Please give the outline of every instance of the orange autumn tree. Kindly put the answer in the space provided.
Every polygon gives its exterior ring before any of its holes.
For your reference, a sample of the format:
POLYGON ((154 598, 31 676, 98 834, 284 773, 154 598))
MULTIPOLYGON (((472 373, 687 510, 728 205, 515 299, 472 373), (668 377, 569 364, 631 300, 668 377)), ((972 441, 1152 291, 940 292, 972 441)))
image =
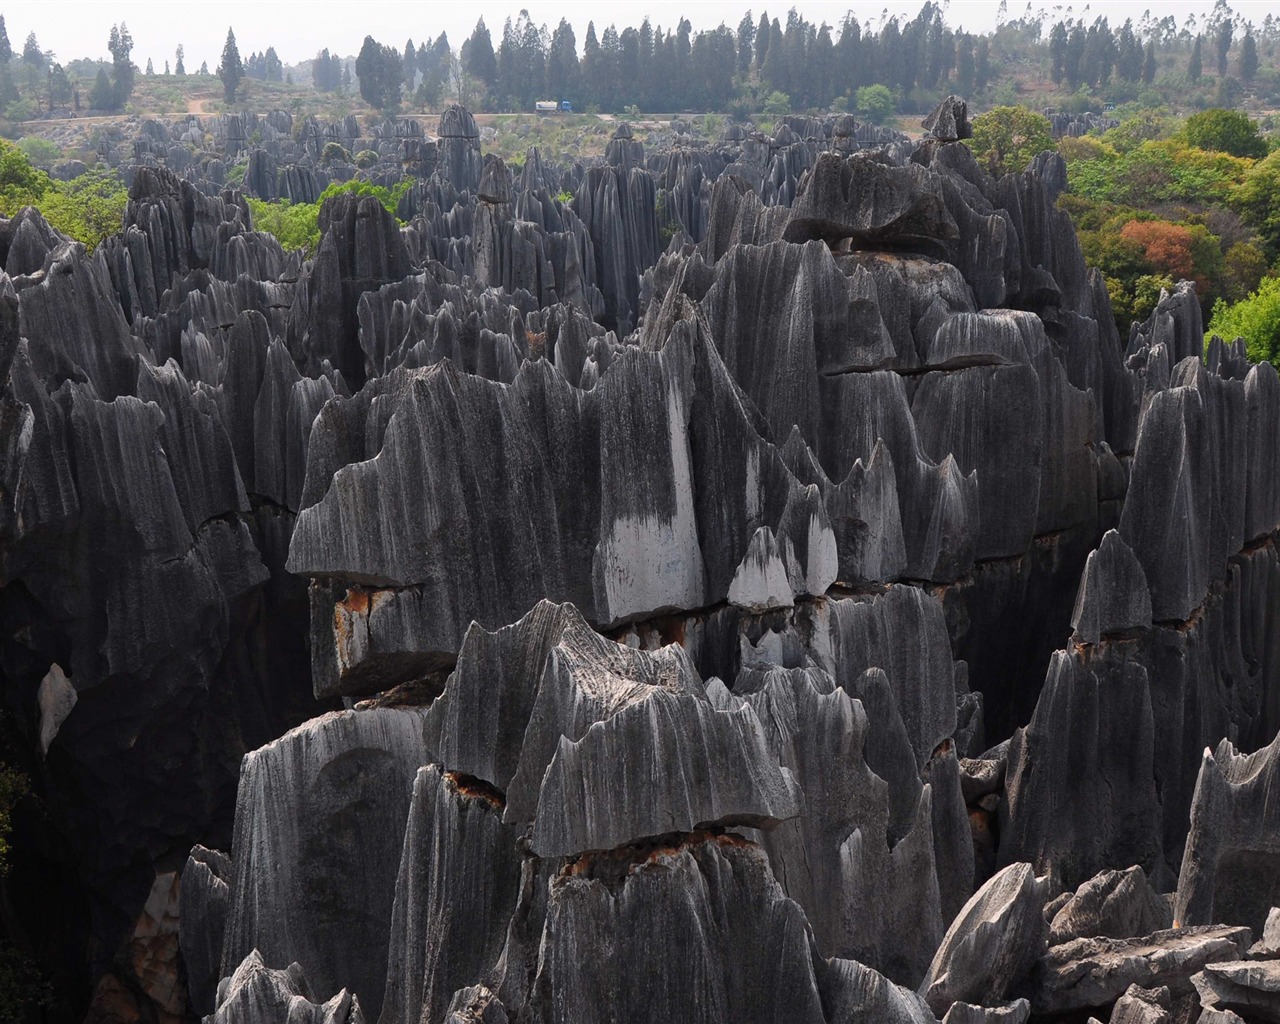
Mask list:
POLYGON ((1195 263, 1192 247, 1193 235, 1189 227, 1160 220, 1141 221, 1132 219, 1121 230, 1121 238, 1142 246, 1146 260, 1158 269, 1165 271, 1175 280, 1193 278, 1195 263))

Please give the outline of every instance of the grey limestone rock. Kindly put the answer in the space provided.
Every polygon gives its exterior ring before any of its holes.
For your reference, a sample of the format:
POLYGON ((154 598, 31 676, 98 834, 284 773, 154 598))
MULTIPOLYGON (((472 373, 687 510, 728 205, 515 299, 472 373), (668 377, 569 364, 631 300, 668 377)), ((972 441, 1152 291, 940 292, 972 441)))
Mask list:
POLYGON ((876 971, 854 960, 832 958, 818 977, 827 1021, 831 1024, 870 1024, 877 1021, 886 1024, 934 1024, 935 1019, 927 1004, 913 991, 895 984, 876 971))
POLYGON ((443 763, 455 771, 475 776, 505 793, 518 767, 525 733, 529 724, 550 652, 581 618, 572 606, 542 601, 515 623, 490 633, 474 622, 468 630, 455 666, 442 692, 426 712, 423 726, 427 741, 443 763))
POLYGON ((1231 1011, 1249 1020, 1280 1021, 1280 960, 1240 961, 1207 963, 1203 971, 1191 978, 1205 1010, 1231 1011))
POLYGON ((1030 1004, 1024 999, 1019 999, 997 1006, 983 1006, 962 1002, 953 1003, 944 1016, 942 1024, 1025 1024, 1030 1015, 1030 1004))
POLYGON ((193 1013, 201 1017, 214 1012, 221 965, 221 951, 229 902, 229 885, 232 873, 231 860, 225 854, 197 845, 191 851, 181 877, 179 915, 179 941, 186 974, 188 996, 193 1013))
POLYGON ((1073 612, 1072 627, 1083 642, 1098 643, 1104 636, 1124 633, 1151 626, 1151 597, 1143 567, 1118 532, 1110 529, 1103 537, 1101 545, 1089 555, 1073 612))
POLYGON ((969 138, 972 134, 968 121, 966 100, 951 94, 939 104, 922 123, 922 127, 936 139, 943 141, 955 141, 969 138))
POLYGON ((333 713, 314 720, 246 756, 241 775, 233 843, 234 875, 223 955, 224 975, 256 949, 267 964, 308 961, 311 979, 322 990, 349 985, 376 1020, 387 975, 387 954, 397 880, 415 774, 431 758, 423 743, 421 712, 410 709, 377 709, 366 711, 333 713))
POLYGON ((1151 766, 1156 752, 1152 693, 1147 671, 1138 663, 1087 664, 1076 653, 1055 652, 1032 722, 1014 734, 1010 749, 1006 790, 1010 816, 1002 834, 1001 860, 1026 859, 1064 886, 1079 884, 1111 863, 1137 863, 1153 873, 1162 862, 1160 803, 1151 766), (1072 724, 1084 722, 1090 727, 1078 730, 1072 724))
POLYGON ((1280 770, 1280 734, 1270 744, 1249 755, 1239 754, 1229 740, 1223 739, 1213 753, 1205 749, 1191 807, 1191 823, 1182 860, 1174 917, 1180 925, 1206 925, 1212 922, 1246 925, 1261 933, 1280 892, 1280 811, 1274 797, 1280 770))
POLYGON ((1137 985, 1131 985, 1116 1002, 1110 1017, 1110 1024, 1167 1024, 1171 1019, 1172 1000, 1169 990, 1163 986, 1153 989, 1143 988, 1137 985))
POLYGON ((1033 1014, 1058 1014, 1110 1005, 1132 985, 1148 988, 1165 987, 1175 996, 1192 991, 1192 977, 1211 963, 1238 959, 1250 941, 1249 929, 1225 926, 1205 926, 1160 931, 1144 937, 1124 939, 1082 938, 1051 948, 1039 961, 1029 990, 1033 1014))
MULTIPOLYGON (((380 1019, 385 1022, 437 1020, 457 1011, 455 992, 494 966, 502 952, 520 884, 521 859, 512 830, 501 823, 501 794, 476 779, 431 765, 420 769, 415 777, 392 913, 385 988, 380 1019)), ((478 1013, 476 1020, 506 1020, 478 1013)))
POLYGON ((607 721, 625 708, 642 705, 660 691, 706 700, 705 692, 685 650, 673 644, 654 652, 638 651, 603 638, 578 617, 570 615, 563 630, 547 653, 521 744, 518 763, 508 787, 504 819, 511 823, 530 823, 536 815, 546 774, 564 742, 573 743, 583 738, 595 723, 607 721))
POLYGON ((1028 975, 1043 950, 1046 931, 1042 911, 1047 895, 1047 881, 1037 879, 1030 864, 1013 864, 997 874, 973 895, 949 928, 918 991, 937 1015, 945 1013, 954 1002, 966 1002, 981 1005, 997 1005, 1009 995, 1012 988, 1028 975))
POLYGON ((563 736, 542 780, 530 847, 540 857, 557 857, 629 845, 656 835, 715 827, 748 826, 767 829, 800 813, 801 792, 789 770, 779 767, 767 745, 760 722, 751 708, 716 711, 708 700, 658 689, 641 702, 627 704, 605 720, 593 723, 578 741, 563 736))
POLYGON ((935 190, 924 185, 929 173, 918 165, 890 167, 858 154, 847 160, 831 152, 820 156, 803 181, 782 236, 789 241, 853 239, 856 247, 887 250, 900 249, 942 253, 947 243, 959 237, 959 227, 935 190))
POLYGON ((452 997, 444 1018, 444 1024, 507 1024, 509 1018, 501 1001, 494 993, 484 986, 478 985, 458 990, 452 997))
POLYGON ((1057 912, 1050 922, 1050 945, 1058 945, 1076 938, 1098 936, 1124 938, 1145 935, 1170 927, 1172 920, 1168 902, 1153 891, 1141 867, 1135 865, 1124 871, 1108 869, 1081 885, 1057 912))
POLYGON ((1268 912, 1261 936, 1250 950, 1250 958, 1261 959, 1280 958, 1280 908, 1272 907, 1268 912))
POLYGON ((320 1003, 313 994, 304 971, 296 962, 283 969, 270 969, 266 965, 256 948, 220 983, 216 1010, 204 1018, 205 1024, 366 1024, 358 999, 344 988, 326 1002, 320 1003))
POLYGON ((720 1024, 788 1019, 813 1024, 826 1020, 811 941, 799 906, 782 895, 759 848, 733 836, 711 837, 704 834, 683 838, 672 844, 583 858, 552 881, 540 956, 529 1007, 532 1020, 545 1022, 691 1020, 720 1024), (590 956, 591 971, 582 971, 583 956, 590 956), (635 970, 637 962, 649 965, 644 972, 635 970))

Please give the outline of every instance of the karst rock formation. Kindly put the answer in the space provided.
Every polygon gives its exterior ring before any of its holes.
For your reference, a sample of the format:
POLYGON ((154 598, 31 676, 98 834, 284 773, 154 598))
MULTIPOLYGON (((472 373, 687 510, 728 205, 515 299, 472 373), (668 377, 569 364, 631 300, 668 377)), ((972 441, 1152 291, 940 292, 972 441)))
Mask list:
POLYGON ((301 1024, 519 1022, 940 1022, 1280 1020, 1280 378, 1234 342, 1204 338, 1193 287, 1182 284, 1125 337, 1058 201, 1066 171, 1056 154, 995 180, 970 155, 966 104, 952 96, 929 118, 922 141, 843 118, 784 117, 771 137, 734 127, 711 146, 673 130, 654 148, 620 125, 604 157, 561 166, 532 150, 519 168, 485 153, 472 115, 450 107, 432 135, 415 122, 299 124, 286 112, 148 124, 109 154, 131 183, 122 229, 87 254, 29 209, 0 224, 0 582, 7 727, 21 742, 34 797, 18 805, 4 912, 54 983, 49 1020, 301 1024), (357 170, 321 157, 329 143, 377 154, 369 180, 414 179, 394 216, 375 197, 343 193, 322 206, 320 246, 307 259, 254 228, 245 195, 308 201, 357 170), (234 160, 248 159, 241 191, 223 184, 234 160))

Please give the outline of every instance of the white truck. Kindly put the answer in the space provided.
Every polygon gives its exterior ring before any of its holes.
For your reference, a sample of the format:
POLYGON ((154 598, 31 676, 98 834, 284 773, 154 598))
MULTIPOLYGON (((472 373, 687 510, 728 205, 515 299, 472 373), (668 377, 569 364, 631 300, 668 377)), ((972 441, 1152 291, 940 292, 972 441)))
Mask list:
POLYGON ((552 100, 540 100, 535 102, 535 112, 541 114, 552 114, 560 112, 567 113, 573 113, 571 101, 565 100, 559 102, 552 100))

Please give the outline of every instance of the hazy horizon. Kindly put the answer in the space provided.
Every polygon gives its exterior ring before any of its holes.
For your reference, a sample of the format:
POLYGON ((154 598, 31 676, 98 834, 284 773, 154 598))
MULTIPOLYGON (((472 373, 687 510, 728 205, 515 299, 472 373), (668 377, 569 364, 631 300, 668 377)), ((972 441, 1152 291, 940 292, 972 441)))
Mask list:
MULTIPOLYGON (((682 16, 688 18, 696 32, 725 23, 734 29, 747 9, 758 19, 763 10, 782 21, 792 6, 810 21, 838 26, 850 10, 862 21, 877 24, 886 16, 914 17, 924 1, 863 3, 823 0, 784 0, 774 5, 705 0, 696 4, 659 0, 608 7, 572 0, 553 3, 528 0, 510 5, 486 0, 463 7, 436 7, 399 0, 375 0, 361 4, 282 0, 269 4, 224 0, 216 14, 202 17, 203 34, 193 21, 173 16, 186 6, 149 0, 116 0, 110 3, 82 0, 46 0, 12 10, 0 6, 13 50, 19 53, 29 32, 34 31, 42 50, 52 50, 59 62, 108 57, 107 42, 111 25, 125 21, 134 40, 133 61, 142 69, 150 58, 159 74, 182 43, 188 72, 195 72, 205 60, 212 71, 218 63, 228 27, 233 28, 242 57, 273 47, 285 65, 309 60, 323 47, 344 57, 356 55, 366 34, 400 49, 410 37, 416 44, 445 32, 456 50, 483 16, 497 47, 505 20, 526 9, 535 23, 554 29, 562 17, 571 21, 580 47, 589 21, 594 20, 598 34, 607 24, 638 26, 647 15, 654 27, 674 28, 682 16)), ((1136 22, 1153 6, 1160 15, 1174 14, 1180 26, 1189 14, 1207 14, 1213 3, 1175 0, 1157 5, 1146 0, 1034 5, 1050 18, 1106 15, 1114 26, 1131 17, 1136 22)), ((942 4, 947 24, 972 30, 991 30, 997 23, 998 3, 955 0, 942 4)), ((1259 22, 1275 7, 1265 2, 1242 2, 1231 5, 1238 17, 1259 22)), ((1028 6, 1013 0, 1008 4, 1008 17, 1020 17, 1028 6)))

